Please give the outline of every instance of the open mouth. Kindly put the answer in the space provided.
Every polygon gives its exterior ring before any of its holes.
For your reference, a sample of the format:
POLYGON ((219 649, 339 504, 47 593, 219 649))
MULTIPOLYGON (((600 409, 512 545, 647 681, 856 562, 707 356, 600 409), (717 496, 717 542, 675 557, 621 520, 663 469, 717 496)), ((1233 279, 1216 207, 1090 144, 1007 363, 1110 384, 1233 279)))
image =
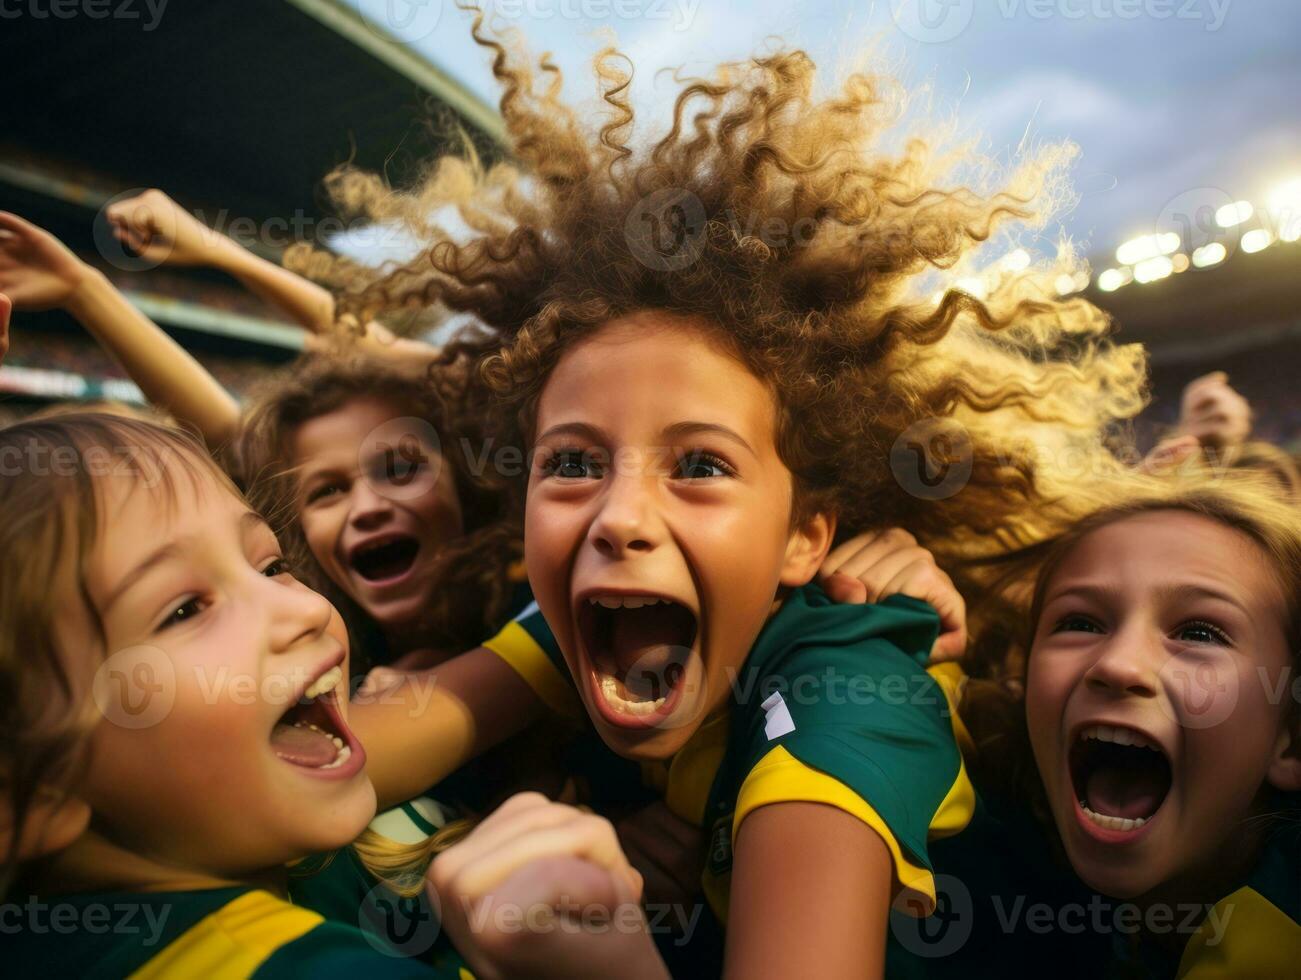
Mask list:
POLYGON ((296 702, 279 719, 271 734, 272 749, 280 759, 293 765, 319 771, 328 771, 342 769, 353 757, 353 740, 339 709, 338 694, 344 678, 342 665, 335 665, 312 682, 296 702))
POLYGON ((1080 730, 1069 751, 1069 766, 1075 797, 1086 821, 1104 830, 1122 833, 1136 832, 1155 816, 1169 792, 1172 782, 1172 768, 1164 750, 1152 740, 1133 729, 1106 725, 1091 725, 1080 730))
POLYGON ((349 560, 352 567, 361 578, 373 583, 392 581, 405 576, 413 566, 420 548, 419 542, 412 536, 399 536, 366 543, 356 548, 350 553, 349 560))
POLYGON ((608 721, 633 728, 671 712, 680 695, 698 630, 697 616, 688 607, 674 600, 655 595, 621 595, 602 593, 589 595, 580 602, 578 622, 583 648, 591 662, 596 699, 608 721))

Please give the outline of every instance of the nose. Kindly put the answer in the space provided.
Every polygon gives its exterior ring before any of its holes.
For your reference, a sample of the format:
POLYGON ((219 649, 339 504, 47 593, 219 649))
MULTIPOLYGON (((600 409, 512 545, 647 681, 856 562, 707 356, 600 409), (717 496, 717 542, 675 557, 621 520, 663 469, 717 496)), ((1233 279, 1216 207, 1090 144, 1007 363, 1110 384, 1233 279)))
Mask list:
POLYGON ((631 554, 651 552, 662 538, 653 490, 654 476, 640 472, 644 467, 627 467, 638 471, 625 473, 614 472, 607 481, 607 488, 601 499, 600 510, 590 527, 589 540, 599 553, 608 558, 623 558, 631 554))
POLYGON ((356 529, 364 531, 374 530, 384 524, 393 514, 393 502, 373 486, 370 480, 363 477, 355 482, 352 489, 352 504, 349 515, 350 522, 356 529))
POLYGON ((325 597, 296 581, 277 580, 259 576, 262 583, 260 587, 269 623, 268 631, 270 648, 275 654, 293 651, 302 644, 316 639, 324 633, 330 623, 333 607, 325 597))
POLYGON ((1137 625, 1121 630, 1114 634, 1086 673, 1085 682, 1090 689, 1102 694, 1144 697, 1155 697, 1159 689, 1159 669, 1164 657, 1159 631, 1145 630, 1137 625))

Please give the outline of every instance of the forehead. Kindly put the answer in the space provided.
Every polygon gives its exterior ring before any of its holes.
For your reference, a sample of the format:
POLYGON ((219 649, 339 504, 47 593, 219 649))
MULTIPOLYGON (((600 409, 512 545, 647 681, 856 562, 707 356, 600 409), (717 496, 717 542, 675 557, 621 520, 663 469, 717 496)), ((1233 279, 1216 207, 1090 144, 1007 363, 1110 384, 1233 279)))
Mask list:
POLYGON ((296 459, 301 462, 328 457, 356 457, 358 448, 372 432, 402 413, 381 398, 363 396, 347 401, 336 409, 308 420, 299 426, 294 437, 294 451, 296 459))
POLYGON ((1257 608, 1283 600, 1279 584, 1264 550, 1246 534, 1208 517, 1182 510, 1165 510, 1139 514, 1109 523, 1085 535, 1067 554, 1048 583, 1050 591, 1072 579, 1095 576, 1124 585, 1126 594, 1139 595, 1146 591, 1183 582, 1198 581, 1213 584, 1257 608))
POLYGON ((706 325, 646 312, 611 322, 566 352, 550 375, 538 404, 538 428, 576 419, 630 433, 636 427, 659 429, 685 419, 722 423, 763 444, 775 441, 776 402, 769 388, 734 356, 722 349, 706 325))
POLYGON ((172 467, 165 481, 149 485, 124 477, 112 477, 99 481, 98 490, 99 533, 89 555, 86 572, 87 587, 92 597, 104 595, 117 576, 172 539, 184 536, 220 535, 227 529, 237 529, 241 518, 249 511, 247 504, 200 465, 172 467))

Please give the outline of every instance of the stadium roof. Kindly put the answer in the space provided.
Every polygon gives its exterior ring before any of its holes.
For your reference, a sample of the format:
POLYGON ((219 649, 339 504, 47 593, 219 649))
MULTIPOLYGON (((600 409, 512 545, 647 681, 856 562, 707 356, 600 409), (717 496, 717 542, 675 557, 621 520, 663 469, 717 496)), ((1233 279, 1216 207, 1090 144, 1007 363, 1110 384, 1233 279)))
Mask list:
POLYGON ((172 0, 150 30, 146 4, 136 4, 140 19, 34 16, 7 17, 0 35, 0 58, 6 77, 5 127, 0 133, 0 157, 14 163, 26 149, 88 167, 111 183, 113 192, 159 185, 188 206, 219 208, 256 221, 302 215, 307 220, 320 217, 319 184, 331 167, 350 159, 398 179, 443 144, 448 111, 490 156, 499 153, 500 121, 495 111, 434 66, 336 0, 172 0))

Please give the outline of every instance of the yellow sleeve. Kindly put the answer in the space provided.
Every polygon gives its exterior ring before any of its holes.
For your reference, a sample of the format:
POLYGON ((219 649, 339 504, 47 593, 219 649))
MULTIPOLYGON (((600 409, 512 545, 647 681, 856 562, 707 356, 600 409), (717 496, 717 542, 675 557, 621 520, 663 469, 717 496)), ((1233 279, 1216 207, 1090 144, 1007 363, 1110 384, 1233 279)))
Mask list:
MULTIPOLYGON (((929 915, 935 907, 935 887, 931 871, 911 861, 886 823, 869 803, 842 782, 801 762, 779 745, 767 753, 752 769, 741 787, 732 827, 733 844, 743 819, 757 807, 782 802, 816 802, 836 807, 860 819, 881 837, 893 858, 897 906, 913 915, 929 915)), ((931 822, 932 833, 936 836, 952 833, 966 825, 974 808, 974 792, 964 767, 931 822)))
POLYGON ((525 628, 513 620, 483 645, 494 653, 516 672, 547 707, 557 714, 578 721, 585 719, 585 712, 568 678, 552 661, 525 628))

